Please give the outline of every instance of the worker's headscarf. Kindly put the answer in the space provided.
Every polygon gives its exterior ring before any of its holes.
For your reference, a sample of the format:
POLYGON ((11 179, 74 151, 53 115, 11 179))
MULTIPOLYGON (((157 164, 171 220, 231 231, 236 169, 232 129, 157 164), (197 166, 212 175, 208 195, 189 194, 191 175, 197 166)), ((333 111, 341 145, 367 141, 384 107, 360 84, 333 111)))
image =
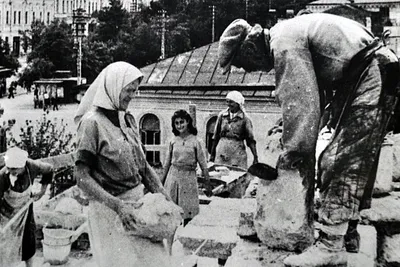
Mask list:
POLYGON ((75 123, 78 124, 83 116, 94 106, 100 107, 109 110, 120 110, 120 93, 125 86, 138 79, 142 80, 143 75, 139 69, 128 63, 120 61, 111 64, 104 68, 89 88, 82 99, 77 112, 74 118, 75 123))
POLYGON ((243 67, 246 71, 260 70, 260 67, 267 68, 270 59, 265 56, 270 53, 269 42, 269 31, 257 24, 252 27, 248 22, 242 19, 236 19, 225 29, 220 38, 218 50, 219 64, 223 70, 223 74, 228 73, 232 65, 243 67))
POLYGON ((5 162, 5 166, 9 168, 21 168, 25 167, 28 157, 28 152, 17 147, 10 147, 6 152, 4 158, 5 162))
POLYGON ((245 112, 244 108, 244 104, 245 100, 243 96, 240 92, 236 91, 232 91, 227 94, 226 99, 228 99, 237 103, 238 105, 239 103, 240 109, 244 112, 245 112))

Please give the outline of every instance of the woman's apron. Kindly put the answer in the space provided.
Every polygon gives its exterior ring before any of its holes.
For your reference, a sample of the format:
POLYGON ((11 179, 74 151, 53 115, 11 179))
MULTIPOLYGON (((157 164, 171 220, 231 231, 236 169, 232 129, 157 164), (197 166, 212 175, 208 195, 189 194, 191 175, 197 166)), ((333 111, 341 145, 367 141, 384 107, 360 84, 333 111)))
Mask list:
MULTIPOLYGON (((152 267, 175 266, 171 263, 171 259, 167 250, 164 246, 163 242, 153 242, 148 239, 130 235, 123 228, 121 229, 122 222, 116 212, 97 201, 91 200, 89 203, 88 224, 89 222, 89 236, 94 258, 99 267, 112 267, 116 266, 133 267, 152 267)), ((141 184, 136 187, 119 196, 120 199, 127 201, 136 201, 143 197, 143 185, 141 184)))
POLYGON ((29 208, 31 202, 31 189, 32 185, 28 185, 30 186, 24 191, 20 193, 9 189, 3 194, 4 202, 14 209, 11 215, 7 215, 3 207, 0 207, 0 227, 2 230, 0 237, 0 266, 6 266, 10 267, 20 265, 22 254, 22 240, 29 208), (14 222, 3 232, 3 229, 12 219, 14 222), (22 208, 24 211, 20 212, 22 208))
POLYGON ((235 166, 247 169, 247 157, 246 148, 243 140, 241 140, 234 138, 222 137, 219 141, 217 146, 216 151, 215 163, 227 165, 231 166, 235 166))

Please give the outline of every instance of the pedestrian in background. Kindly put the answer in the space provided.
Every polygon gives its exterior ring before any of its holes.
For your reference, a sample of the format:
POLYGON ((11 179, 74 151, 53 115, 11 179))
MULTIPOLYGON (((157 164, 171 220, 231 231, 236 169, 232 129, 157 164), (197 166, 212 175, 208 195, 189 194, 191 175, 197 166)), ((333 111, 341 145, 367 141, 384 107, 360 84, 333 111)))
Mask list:
POLYGON ((39 107, 40 107, 39 100, 39 91, 37 87, 35 85, 34 92, 34 108, 39 107))
POLYGON ((14 97, 15 88, 15 84, 13 81, 10 85, 9 89, 8 90, 9 94, 8 96, 9 100, 10 98, 14 98, 15 96, 14 97))
POLYGON ((58 110, 59 110, 58 105, 58 99, 57 90, 55 89, 53 90, 52 91, 52 96, 51 103, 53 107, 53 111, 58 110))
POLYGON ((50 106, 50 94, 48 90, 50 89, 45 89, 43 93, 43 98, 44 102, 43 109, 45 112, 50 106))

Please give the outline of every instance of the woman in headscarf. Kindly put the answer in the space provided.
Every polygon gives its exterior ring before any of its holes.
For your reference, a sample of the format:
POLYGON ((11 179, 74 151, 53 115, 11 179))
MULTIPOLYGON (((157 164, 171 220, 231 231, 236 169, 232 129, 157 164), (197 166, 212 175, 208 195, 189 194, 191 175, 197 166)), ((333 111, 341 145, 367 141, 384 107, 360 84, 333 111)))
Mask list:
POLYGON ((34 211, 32 202, 38 200, 44 195, 49 184, 51 183, 53 175, 53 168, 50 164, 36 160, 28 159, 28 152, 17 147, 11 147, 6 152, 4 158, 5 165, 0 171, 0 266, 5 266, 9 267, 16 266, 20 266, 21 260, 25 262, 25 267, 34 267, 33 261, 36 250, 36 238, 35 234, 36 230, 34 211), (34 180, 40 176, 41 187, 39 192, 33 192, 32 188, 34 180))
POLYGON ((143 185, 152 193, 162 193, 170 200, 157 175, 146 160, 139 138, 137 126, 133 116, 127 110, 129 104, 136 94, 143 75, 137 68, 125 62, 117 62, 109 65, 102 71, 89 88, 82 100, 74 120, 78 125, 75 175, 79 186, 90 198, 88 218, 89 222, 89 234, 94 257, 99 267, 126 266, 169 266, 170 258, 162 243, 129 234, 127 231, 135 229, 136 216, 132 213, 138 201, 143 195, 143 185), (117 228, 122 223, 124 229, 117 228))
POLYGON ((237 91, 230 91, 226 97, 226 101, 228 108, 219 113, 214 132, 213 141, 213 145, 211 153, 210 161, 221 164, 240 167, 246 169, 247 169, 247 157, 246 148, 243 141, 245 140, 253 155, 253 164, 258 163, 258 159, 256 147, 256 142, 254 138, 252 122, 244 110, 244 103, 245 99, 241 93, 237 91))

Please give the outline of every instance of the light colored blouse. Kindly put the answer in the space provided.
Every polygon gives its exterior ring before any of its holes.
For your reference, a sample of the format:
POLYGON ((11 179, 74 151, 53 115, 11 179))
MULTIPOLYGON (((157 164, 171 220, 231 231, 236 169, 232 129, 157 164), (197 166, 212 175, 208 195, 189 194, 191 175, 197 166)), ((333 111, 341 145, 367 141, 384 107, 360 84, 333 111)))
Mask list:
POLYGON ((98 110, 93 110, 84 115, 78 129, 78 138, 76 154, 76 162, 82 162, 91 168, 92 176, 105 190, 113 195, 118 195, 127 191, 137 186, 141 181, 140 173, 145 171, 145 158, 133 125, 133 128, 127 132, 131 136, 128 136, 118 127, 111 122, 103 113, 98 110))
POLYGON ((179 136, 175 136, 170 142, 169 147, 169 152, 167 153, 167 157, 166 162, 170 162, 172 166, 181 167, 187 169, 195 170, 198 162, 202 169, 207 169, 207 164, 203 146, 202 141, 194 135, 191 134, 185 138, 179 136))

